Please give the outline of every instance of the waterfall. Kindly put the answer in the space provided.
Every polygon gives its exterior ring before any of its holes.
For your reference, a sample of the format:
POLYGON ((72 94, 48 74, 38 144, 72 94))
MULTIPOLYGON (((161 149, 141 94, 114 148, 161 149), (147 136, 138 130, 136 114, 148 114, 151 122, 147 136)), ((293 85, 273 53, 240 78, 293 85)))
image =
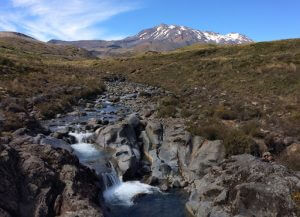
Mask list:
MULTIPOLYGON (((110 204, 117 205, 121 205, 130 206, 134 204, 133 200, 136 195, 145 194, 151 194, 159 191, 158 187, 154 187, 137 181, 133 181, 123 182, 121 178, 119 178, 117 173, 112 163, 108 162, 107 168, 111 171, 107 172, 102 172, 101 175, 103 181, 104 189, 103 195, 106 202, 110 204)), ((75 137, 77 142, 76 144, 71 145, 75 152, 81 162, 86 163, 95 161, 102 157, 100 152, 93 144, 87 143, 89 137, 93 135, 92 133, 70 133, 68 134, 75 137)))
POLYGON ((75 137, 77 143, 84 143, 88 141, 86 140, 94 134, 92 133, 82 133, 84 132, 79 133, 75 132, 76 133, 70 133, 68 134, 74 137, 75 137))
POLYGON ((101 156, 101 154, 100 152, 93 144, 87 143, 88 138, 94 134, 92 133, 69 133, 69 135, 74 136, 76 140, 76 144, 71 145, 71 146, 75 152, 81 162, 91 161, 95 160, 101 156))
POLYGON ((138 181, 131 181, 123 182, 118 176, 112 164, 110 163, 111 172, 102 173, 103 185, 104 183, 105 190, 103 193, 104 198, 107 203, 114 205, 121 205, 130 206, 134 204, 133 200, 136 195, 145 194, 151 194, 156 192, 160 192, 159 188, 155 187, 142 183, 138 181))
POLYGON ((101 174, 103 182, 105 189, 106 190, 112 187, 117 186, 121 184, 121 181, 117 174, 117 173, 112 163, 110 161, 108 164, 109 169, 111 169, 111 171, 109 172, 105 172, 101 174))

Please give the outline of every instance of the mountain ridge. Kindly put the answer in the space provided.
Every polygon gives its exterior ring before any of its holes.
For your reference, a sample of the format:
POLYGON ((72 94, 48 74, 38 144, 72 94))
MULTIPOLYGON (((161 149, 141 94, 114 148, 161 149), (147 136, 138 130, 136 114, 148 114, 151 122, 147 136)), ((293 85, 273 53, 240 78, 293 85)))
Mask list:
POLYGON ((104 41, 106 40, 91 40, 69 41, 65 41, 52 39, 47 43, 62 45, 71 45, 89 50, 95 53, 95 55, 101 56, 122 54, 123 53, 150 51, 169 51, 186 46, 192 45, 197 43, 206 44, 210 43, 219 44, 242 44, 253 43, 254 41, 245 35, 238 33, 229 33, 225 35, 210 31, 202 31, 190 28, 190 27, 175 25, 160 24, 160 25, 142 30, 138 33, 136 35, 130 36, 120 40, 104 41))

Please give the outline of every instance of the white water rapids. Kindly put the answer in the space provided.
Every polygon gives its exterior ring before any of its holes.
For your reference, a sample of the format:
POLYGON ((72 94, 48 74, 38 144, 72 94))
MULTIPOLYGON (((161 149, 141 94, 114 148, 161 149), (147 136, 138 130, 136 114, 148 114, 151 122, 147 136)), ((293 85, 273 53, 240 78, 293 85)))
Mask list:
MULTIPOLYGON (((133 181, 123 182, 121 177, 119 178, 115 170, 111 164, 111 172, 107 173, 102 173, 102 178, 105 186, 105 190, 103 196, 106 202, 115 205, 123 205, 130 206, 134 204, 133 200, 136 195, 145 194, 151 194, 159 191, 158 187, 154 187, 137 181, 133 181)), ((101 156, 100 150, 97 149, 94 144, 87 143, 87 139, 93 135, 92 133, 68 133, 76 138, 77 143, 72 145, 72 149, 73 148, 80 161, 85 162, 91 161, 95 160, 101 156)))

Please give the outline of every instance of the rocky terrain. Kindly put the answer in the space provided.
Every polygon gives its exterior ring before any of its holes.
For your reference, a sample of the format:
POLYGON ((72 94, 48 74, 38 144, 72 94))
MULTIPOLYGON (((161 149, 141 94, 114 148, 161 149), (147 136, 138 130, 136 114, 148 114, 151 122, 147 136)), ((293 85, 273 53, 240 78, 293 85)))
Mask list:
POLYGON ((137 34, 121 40, 111 41, 97 40, 71 41, 51 40, 47 43, 61 45, 71 45, 88 50, 99 56, 110 56, 131 53, 150 51, 169 51, 186 46, 198 43, 201 44, 207 44, 211 43, 216 44, 244 44, 255 42, 248 37, 238 33, 231 33, 224 35, 218 33, 207 31, 201 31, 183 26, 162 24, 152 28, 146 29, 141 31, 137 34))
MULTIPOLYGON (((170 193, 183 191, 189 194, 188 200, 175 201, 173 208, 186 202, 186 210, 193 216, 278 216, 299 216, 300 195, 299 184, 299 125, 299 40, 294 40, 233 46, 197 45, 166 53, 146 53, 136 57, 127 58, 95 59, 87 51, 69 46, 52 45, 29 39, 22 35, 9 33, 0 36, 0 216, 10 217, 53 216, 113 216, 113 211, 102 196, 108 186, 118 181, 118 176, 122 176, 124 184, 141 185, 145 190, 129 197, 131 203, 140 205, 143 200, 158 210, 147 194, 149 189, 159 189, 170 193), (79 151, 86 151, 88 156, 98 157, 87 163, 79 151), (105 150, 105 155, 92 155, 99 150, 105 150)), ((160 200, 164 200, 164 194, 159 194, 160 200)))
MULTIPOLYGON (((155 99, 173 94, 162 89, 126 82, 122 79, 113 77, 107 79, 105 97, 114 104, 130 108, 131 114, 121 109, 117 114, 119 118, 115 121, 101 122, 91 119, 86 122, 85 129, 92 133, 91 141, 96 147, 110 149, 115 167, 124 180, 142 179, 146 183, 159 186, 161 190, 167 191, 173 188, 178 189, 183 189, 191 194, 186 206, 190 214, 197 217, 218 216, 255 216, 259 217, 268 216, 285 216, 296 217, 298 213, 295 196, 300 190, 300 175, 275 162, 266 162, 257 157, 245 154, 225 158, 225 151, 222 140, 211 141, 198 136, 194 136, 185 130, 184 120, 180 118, 157 118, 157 111, 158 106, 155 99)), ((0 206, 1 216, 9 217, 16 216, 24 217, 39 216, 100 216, 104 214, 109 216, 109 212, 99 197, 103 188, 102 184, 94 170, 80 164, 70 145, 75 141, 66 131, 59 131, 52 133, 48 130, 33 130, 22 128, 9 135, 1 137, 0 171, 1 175, 0 206)), ((91 111, 98 106, 96 101, 83 99, 79 102, 85 106, 85 111, 91 111)), ((86 116, 85 112, 75 112, 69 115, 86 116)), ((65 117, 61 113, 58 118, 65 117)))
MULTIPOLYGON (((210 141, 198 136, 194 136, 186 131, 183 120, 179 118, 165 119, 158 119, 155 114, 155 104, 149 103, 148 98, 141 99, 137 94, 137 98, 124 102, 132 105, 140 116, 132 115, 122 124, 118 124, 98 131, 98 137, 97 144, 103 145, 103 138, 107 138, 105 145, 115 148, 117 162, 123 173, 130 171, 137 171, 137 162, 142 156, 150 162, 151 174, 145 181, 149 183, 159 185, 162 190, 167 190, 171 188, 183 188, 190 193, 190 198, 186 206, 190 213, 194 216, 288 216, 295 216, 299 215, 293 196, 299 191, 300 181, 299 173, 292 172, 280 164, 273 162, 265 162, 261 158, 246 154, 225 158, 225 150, 221 140, 210 141), (120 132, 129 130, 130 124, 135 131, 125 134, 120 132), (115 145, 122 141, 123 145, 116 148, 115 145), (118 129, 112 133, 111 128, 118 129), (125 160, 128 164, 123 168, 125 160), (138 149, 139 142, 143 144, 138 149), (137 150, 142 150, 140 154, 137 150), (124 155, 124 149, 127 150, 124 155)), ((122 88, 120 93, 119 86, 112 86, 114 97, 126 92, 133 93, 139 92, 139 88, 125 88, 121 84, 122 88)))

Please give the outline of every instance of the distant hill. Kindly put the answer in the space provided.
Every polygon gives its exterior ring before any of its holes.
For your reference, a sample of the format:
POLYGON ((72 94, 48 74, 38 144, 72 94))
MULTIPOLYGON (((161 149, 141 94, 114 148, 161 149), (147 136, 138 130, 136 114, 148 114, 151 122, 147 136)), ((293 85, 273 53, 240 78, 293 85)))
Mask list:
POLYGON ((169 51, 186 46, 198 43, 203 44, 243 44, 255 42, 246 36, 239 33, 231 33, 224 35, 218 33, 198 30, 183 26, 162 24, 152 28, 146 29, 141 31, 136 35, 120 40, 113 41, 95 40, 72 41, 51 40, 47 43, 63 45, 72 45, 92 51, 96 55, 100 56, 111 55, 115 55, 133 52, 154 51, 169 51))
POLYGON ((90 57, 92 56, 91 52, 81 48, 70 45, 68 46, 60 46, 43 42, 21 33, 15 32, 0 32, 0 52, 3 48, 3 52, 7 54, 7 51, 10 50, 10 55, 28 54, 36 55, 40 57, 42 56, 55 57, 55 56, 72 58, 85 57, 90 57))
POLYGON ((33 38, 24 34, 16 32, 12 32, 4 31, 2 32, 0 32, 0 38, 5 38, 10 37, 10 38, 14 37, 12 38, 17 38, 27 40, 37 40, 33 38))

